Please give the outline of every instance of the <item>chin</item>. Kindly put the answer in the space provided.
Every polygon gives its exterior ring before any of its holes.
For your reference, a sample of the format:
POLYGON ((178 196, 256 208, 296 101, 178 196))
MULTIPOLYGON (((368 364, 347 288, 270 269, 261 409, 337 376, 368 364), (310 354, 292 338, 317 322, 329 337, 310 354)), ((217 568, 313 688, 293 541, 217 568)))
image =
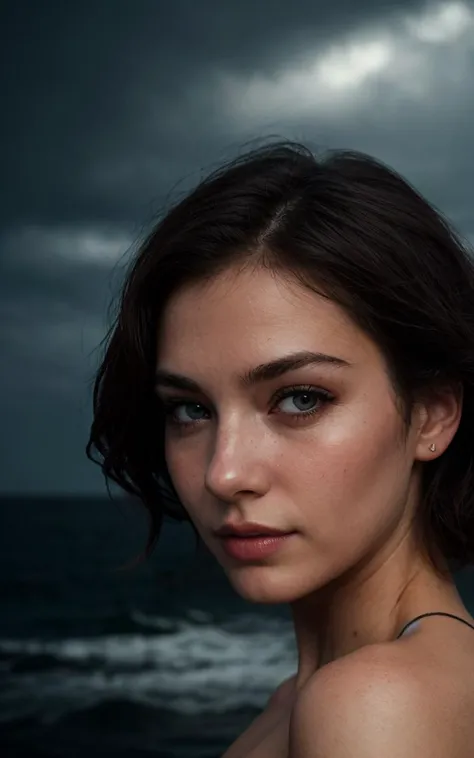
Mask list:
POLYGON ((284 576, 276 567, 254 566, 246 566, 232 568, 225 567, 225 572, 233 588, 242 598, 251 603, 271 605, 286 604, 294 602, 314 590, 314 585, 309 588, 299 587, 294 578, 288 575, 284 576))

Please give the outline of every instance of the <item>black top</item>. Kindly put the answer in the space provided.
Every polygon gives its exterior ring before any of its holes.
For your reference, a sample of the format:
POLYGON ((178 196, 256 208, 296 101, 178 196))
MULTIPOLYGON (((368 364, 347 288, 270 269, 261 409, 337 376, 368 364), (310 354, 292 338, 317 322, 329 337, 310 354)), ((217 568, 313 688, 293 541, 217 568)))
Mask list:
POLYGON ((437 615, 445 616, 456 619, 467 625, 471 628, 474 629, 473 625, 461 618, 455 615, 449 613, 443 612, 429 612, 416 617, 409 622, 404 626, 402 630, 399 634, 396 639, 400 638, 406 630, 407 628, 420 619, 428 616, 437 615))

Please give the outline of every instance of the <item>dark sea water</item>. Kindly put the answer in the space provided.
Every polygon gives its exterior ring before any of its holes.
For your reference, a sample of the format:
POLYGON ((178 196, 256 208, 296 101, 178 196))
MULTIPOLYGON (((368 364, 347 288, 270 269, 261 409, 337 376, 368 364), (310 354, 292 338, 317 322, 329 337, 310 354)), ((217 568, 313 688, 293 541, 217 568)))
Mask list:
MULTIPOLYGON (((142 550, 147 526, 137 505, 118 500, 65 498, 5 498, 0 501, 0 757, 11 758, 217 758, 262 709, 271 691, 296 669, 296 656, 289 614, 287 608, 250 605, 236 595, 212 557, 201 549, 196 558, 192 531, 187 524, 167 524, 153 557, 136 568, 121 572, 117 569, 142 550)), ((474 581, 470 572, 456 576, 459 588, 471 613, 474 609, 474 581)))
POLYGON ((2 499, 0 507, 0 758, 139 758, 217 758, 262 709, 272 689, 295 670, 296 659, 288 611, 280 607, 255 607, 236 595, 212 557, 201 549, 196 558, 194 537, 188 524, 167 523, 153 557, 133 570, 116 571, 144 548, 146 524, 139 506, 119 500, 58 498, 2 499))

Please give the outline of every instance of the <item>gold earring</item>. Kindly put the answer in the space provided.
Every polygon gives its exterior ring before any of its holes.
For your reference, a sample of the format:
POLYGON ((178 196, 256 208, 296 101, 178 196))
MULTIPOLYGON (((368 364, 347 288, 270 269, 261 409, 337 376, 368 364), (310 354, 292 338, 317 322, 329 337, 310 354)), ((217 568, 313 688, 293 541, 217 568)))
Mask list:
POLYGON ((430 451, 435 452, 436 450, 436 445, 435 443, 431 443, 431 445, 429 447, 430 451))

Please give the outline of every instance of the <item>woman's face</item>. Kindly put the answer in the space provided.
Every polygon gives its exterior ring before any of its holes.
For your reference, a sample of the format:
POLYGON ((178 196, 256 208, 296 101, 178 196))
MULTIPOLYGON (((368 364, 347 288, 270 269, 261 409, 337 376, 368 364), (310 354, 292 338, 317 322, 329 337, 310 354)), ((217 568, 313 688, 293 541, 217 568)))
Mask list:
POLYGON ((194 285, 180 291, 168 302, 158 337, 157 370, 182 375, 197 385, 196 390, 183 390, 158 381, 157 392, 162 400, 180 403, 170 412, 165 431, 165 451, 169 472, 178 495, 206 545, 222 565, 235 589, 248 600, 266 603, 291 602, 313 592, 383 548, 408 522, 414 443, 403 437, 403 427, 383 358, 374 343, 334 303, 311 292, 291 278, 262 269, 227 272, 205 285, 194 285), (254 522, 293 533, 272 555, 249 562, 229 556, 215 530, 228 522, 254 522), (299 352, 331 356, 272 377, 244 384, 241 377, 254 368, 299 352))

